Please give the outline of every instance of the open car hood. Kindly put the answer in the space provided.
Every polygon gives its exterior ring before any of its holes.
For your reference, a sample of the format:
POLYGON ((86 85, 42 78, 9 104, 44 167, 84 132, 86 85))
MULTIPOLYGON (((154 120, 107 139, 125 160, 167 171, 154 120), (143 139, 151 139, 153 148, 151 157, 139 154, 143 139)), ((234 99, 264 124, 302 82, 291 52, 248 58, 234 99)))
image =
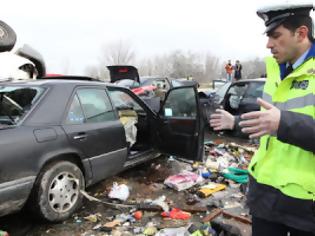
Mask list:
POLYGON ((127 65, 115 65, 111 66, 107 66, 107 67, 110 72, 110 82, 113 83, 120 80, 124 80, 126 79, 135 81, 139 83, 140 83, 140 80, 137 68, 133 66, 127 65))

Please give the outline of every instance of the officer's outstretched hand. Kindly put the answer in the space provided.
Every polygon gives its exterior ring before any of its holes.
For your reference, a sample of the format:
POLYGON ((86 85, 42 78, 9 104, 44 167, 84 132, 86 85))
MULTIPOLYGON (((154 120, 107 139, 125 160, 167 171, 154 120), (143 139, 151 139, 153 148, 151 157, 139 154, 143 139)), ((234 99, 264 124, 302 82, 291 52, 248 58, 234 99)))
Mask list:
POLYGON ((246 113, 241 116, 241 118, 246 120, 241 121, 239 124, 242 128, 242 132, 250 134, 249 137, 251 138, 255 138, 260 137, 267 134, 276 134, 279 126, 281 113, 280 110, 271 104, 267 102, 260 98, 258 98, 257 101, 258 104, 266 110, 262 111, 258 111, 246 113))
POLYGON ((226 111, 221 109, 217 109, 215 113, 210 116, 210 125, 215 131, 222 130, 232 130, 234 127, 234 121, 235 119, 233 115, 226 111))

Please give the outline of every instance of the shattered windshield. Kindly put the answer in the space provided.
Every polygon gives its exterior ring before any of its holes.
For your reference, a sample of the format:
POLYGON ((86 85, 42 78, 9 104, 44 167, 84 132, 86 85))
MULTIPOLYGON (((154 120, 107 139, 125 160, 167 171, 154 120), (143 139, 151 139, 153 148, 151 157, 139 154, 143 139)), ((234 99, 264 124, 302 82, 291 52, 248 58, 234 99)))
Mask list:
POLYGON ((3 126, 15 125, 30 109, 34 103, 40 96, 43 92, 44 89, 40 87, 27 87, 5 86, 0 86, 0 125, 3 126))

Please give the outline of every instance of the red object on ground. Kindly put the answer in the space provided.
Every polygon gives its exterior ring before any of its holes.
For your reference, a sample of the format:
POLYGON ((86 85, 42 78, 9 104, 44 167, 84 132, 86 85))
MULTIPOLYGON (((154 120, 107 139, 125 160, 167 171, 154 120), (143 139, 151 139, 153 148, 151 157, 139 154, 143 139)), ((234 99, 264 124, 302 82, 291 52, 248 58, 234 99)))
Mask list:
POLYGON ((168 212, 163 212, 160 214, 164 217, 168 217, 174 219, 181 219, 183 220, 190 219, 191 215, 189 212, 186 212, 181 210, 177 208, 172 208, 172 210, 168 212))
POLYGON ((133 215, 135 216, 133 217, 137 220, 140 220, 142 217, 143 216, 142 211, 135 211, 133 215))

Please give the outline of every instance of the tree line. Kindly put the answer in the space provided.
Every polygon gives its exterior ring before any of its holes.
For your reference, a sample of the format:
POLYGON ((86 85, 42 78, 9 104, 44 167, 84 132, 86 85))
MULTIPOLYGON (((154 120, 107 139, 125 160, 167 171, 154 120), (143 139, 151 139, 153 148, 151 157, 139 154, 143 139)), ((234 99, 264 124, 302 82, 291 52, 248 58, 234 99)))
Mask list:
MULTIPOLYGON (((183 78, 192 77, 200 83, 207 83, 215 79, 220 79, 225 78, 224 64, 227 62, 210 52, 198 52, 179 50, 175 50, 161 55, 157 55, 146 58, 138 59, 130 43, 123 41, 118 41, 103 45, 100 51, 99 64, 97 65, 88 66, 84 71, 85 75, 103 80, 109 80, 109 74, 106 67, 108 65, 132 65, 138 68, 140 76, 159 76, 173 78, 183 78)), ((240 61, 243 67, 242 74, 242 78, 249 79, 261 77, 265 72, 265 66, 263 58, 258 57, 240 61)))

